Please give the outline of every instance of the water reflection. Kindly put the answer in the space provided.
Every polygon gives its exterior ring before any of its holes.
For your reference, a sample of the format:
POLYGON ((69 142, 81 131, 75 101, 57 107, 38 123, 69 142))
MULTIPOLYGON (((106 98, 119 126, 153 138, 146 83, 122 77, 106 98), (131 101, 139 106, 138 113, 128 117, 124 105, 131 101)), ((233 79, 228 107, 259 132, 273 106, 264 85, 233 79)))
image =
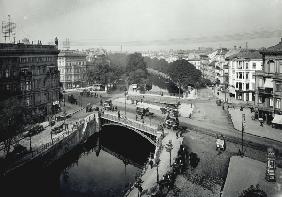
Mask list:
POLYGON ((99 137, 97 136, 87 142, 84 147, 86 150, 83 155, 78 161, 77 165, 65 170, 60 177, 60 189, 63 196, 89 196, 87 195, 96 196, 122 196, 123 193, 128 190, 130 183, 134 183, 135 175, 142 169, 140 169, 144 164, 154 148, 151 144, 137 134, 122 127, 110 127, 112 126, 103 128, 103 131, 99 137))
POLYGON ((66 155, 47 169, 43 169, 33 166, 29 169, 8 178, 1 183, 2 194, 4 191, 10 194, 7 196, 37 196, 68 197, 76 197, 93 196, 91 197, 121 196, 129 188, 130 184, 134 182, 136 174, 140 172, 142 167, 149 157, 150 153, 154 151, 154 147, 148 141, 137 134, 124 128, 110 126, 104 128, 100 135, 94 135, 84 144, 79 146, 66 155))

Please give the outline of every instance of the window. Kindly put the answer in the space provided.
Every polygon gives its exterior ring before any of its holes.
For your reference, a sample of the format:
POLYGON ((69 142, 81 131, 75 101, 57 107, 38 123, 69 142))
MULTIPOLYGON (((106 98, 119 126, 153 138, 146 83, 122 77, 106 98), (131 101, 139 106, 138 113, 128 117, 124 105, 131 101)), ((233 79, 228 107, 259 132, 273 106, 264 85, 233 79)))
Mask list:
POLYGON ((8 90, 9 92, 10 88, 10 84, 6 84, 6 90, 8 90))
POLYGON ((275 108, 281 109, 280 108, 281 104, 281 100, 280 99, 276 99, 275 108))
POLYGON ((282 61, 280 61, 279 64, 280 73, 282 73, 282 61))
POLYGON ((238 87, 241 91, 242 89, 242 83, 240 81, 238 84, 238 87))
POLYGON ((246 75, 246 79, 250 78, 249 77, 249 73, 247 71, 246 75))
POLYGON ((269 73, 274 73, 275 71, 275 66, 274 61, 269 61, 269 73))
POLYGON ((248 69, 248 62, 246 62, 246 69, 248 69))
POLYGON ((273 98, 269 98, 269 106, 272 107, 273 107, 273 98))
POLYGON ((276 83, 276 91, 278 92, 282 92, 282 83, 276 83))
POLYGON ((252 68, 255 69, 256 69, 256 63, 253 63, 252 68))
POLYGON ((249 90, 249 83, 246 83, 246 90, 249 90))
POLYGON ((262 97, 258 97, 258 103, 261 104, 262 102, 262 97))
POLYGON ((8 69, 6 69, 5 72, 5 77, 8 78, 10 74, 8 69))
POLYGON ((27 97, 26 100, 26 105, 29 106, 31 105, 31 102, 29 97, 27 97))

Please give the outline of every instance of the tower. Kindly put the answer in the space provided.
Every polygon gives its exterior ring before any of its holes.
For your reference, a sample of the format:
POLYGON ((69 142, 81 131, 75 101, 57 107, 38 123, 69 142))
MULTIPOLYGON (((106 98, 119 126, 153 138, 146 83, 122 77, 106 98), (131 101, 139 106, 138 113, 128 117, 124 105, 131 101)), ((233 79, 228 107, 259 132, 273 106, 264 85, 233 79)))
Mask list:
POLYGON ((15 37, 16 39, 15 35, 16 23, 12 22, 11 21, 11 17, 12 16, 8 15, 8 21, 2 21, 2 30, 3 36, 5 40, 5 44, 8 41, 10 44, 11 42, 15 43, 15 37), (11 36, 14 39, 12 40, 11 41, 11 36))

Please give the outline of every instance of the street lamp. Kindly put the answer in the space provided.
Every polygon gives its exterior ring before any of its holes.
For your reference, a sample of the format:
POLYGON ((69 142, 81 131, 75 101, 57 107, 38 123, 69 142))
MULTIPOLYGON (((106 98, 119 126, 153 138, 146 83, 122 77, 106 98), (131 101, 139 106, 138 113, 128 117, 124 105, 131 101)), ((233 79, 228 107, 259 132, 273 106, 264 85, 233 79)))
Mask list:
POLYGON ((166 144, 166 148, 165 146, 167 152, 169 152, 170 156, 170 167, 171 165, 171 152, 173 148, 172 141, 173 140, 169 140, 168 144, 166 144))
POLYGON ((180 91, 181 85, 180 84, 180 80, 179 79, 177 80, 178 84, 179 94, 179 100, 180 98, 180 91))
POLYGON ((160 161, 161 160, 157 157, 155 161, 157 169, 157 183, 159 183, 159 174, 158 169, 160 161))
POLYGON ((127 91, 126 89, 124 94, 125 96, 125 119, 126 117, 126 101, 127 91))
POLYGON ((244 145, 243 136, 245 124, 246 124, 245 119, 245 114, 242 114, 242 146, 241 155, 243 158, 244 152, 243 147, 244 145))

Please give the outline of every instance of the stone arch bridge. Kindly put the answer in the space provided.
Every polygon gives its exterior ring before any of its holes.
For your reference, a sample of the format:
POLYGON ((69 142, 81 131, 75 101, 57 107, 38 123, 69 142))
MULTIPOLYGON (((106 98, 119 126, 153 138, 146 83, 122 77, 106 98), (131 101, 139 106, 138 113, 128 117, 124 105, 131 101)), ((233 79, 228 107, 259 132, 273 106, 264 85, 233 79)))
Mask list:
POLYGON ((105 114, 101 114, 100 126, 102 127, 108 125, 113 125, 122 126, 127 128, 135 132, 140 135, 151 143, 156 146, 157 145, 157 141, 159 134, 159 132, 157 132, 157 129, 139 122, 128 119, 127 119, 123 117, 118 118, 117 116, 111 114, 103 113, 105 114))

